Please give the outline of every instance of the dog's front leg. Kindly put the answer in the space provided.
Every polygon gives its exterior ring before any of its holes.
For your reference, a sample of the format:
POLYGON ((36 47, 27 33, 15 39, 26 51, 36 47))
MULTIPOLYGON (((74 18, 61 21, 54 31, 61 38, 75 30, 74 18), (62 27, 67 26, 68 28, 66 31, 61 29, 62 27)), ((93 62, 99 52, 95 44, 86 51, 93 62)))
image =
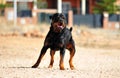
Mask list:
POLYGON ((51 50, 50 52, 51 58, 50 63, 48 67, 48 68, 52 68, 53 67, 54 59, 55 50, 51 50))
POLYGON ((41 60, 45 54, 47 49, 49 48, 46 46, 44 46, 41 51, 40 55, 37 61, 32 67, 33 68, 39 67, 38 66, 40 62, 41 62, 41 60))
POLYGON ((65 52, 65 48, 61 48, 63 49, 60 49, 60 62, 59 67, 60 65, 60 70, 65 70, 64 65, 64 58, 65 52))

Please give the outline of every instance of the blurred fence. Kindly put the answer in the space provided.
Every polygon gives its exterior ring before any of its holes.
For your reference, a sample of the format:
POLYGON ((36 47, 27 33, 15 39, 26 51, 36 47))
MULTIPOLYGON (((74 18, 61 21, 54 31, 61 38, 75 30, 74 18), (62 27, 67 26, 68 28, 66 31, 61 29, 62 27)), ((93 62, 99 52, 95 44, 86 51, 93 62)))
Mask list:
MULTIPOLYGON (((83 25, 94 28, 99 28, 103 27, 103 18, 104 18, 102 14, 89 14, 85 15, 74 15, 73 22, 74 20, 74 25, 79 25, 79 26, 83 25)), ((111 22, 120 22, 120 14, 110 14, 108 19, 110 23, 111 22)))
MULTIPOLYGON (((73 15, 73 24, 75 25, 82 26, 86 26, 92 28, 102 28, 103 26, 103 20, 104 18, 102 14, 90 14, 82 15, 78 14, 80 15, 73 15)), ((49 15, 50 17, 53 13, 44 12, 43 9, 41 12, 41 10, 37 12, 37 17, 38 23, 50 23, 49 15)), ((120 14, 110 14, 108 20, 109 24, 112 24, 109 22, 120 22, 120 14)), ((18 17, 32 17, 32 12, 28 10, 24 11, 18 12, 18 17)), ((68 14, 67 13, 65 14, 67 21, 68 24, 68 14)))
POLYGON ((50 23, 50 21, 49 16, 52 14, 46 13, 38 13, 38 22, 41 23, 50 23))
POLYGON ((120 14, 110 14, 109 17, 109 21, 120 22, 120 14))
POLYGON ((18 12, 17 11, 17 16, 20 17, 32 17, 32 11, 30 10, 23 10, 18 12))
POLYGON ((88 14, 86 15, 74 15, 73 22, 74 20, 74 25, 79 25, 79 26, 83 25, 94 28, 101 27, 102 27, 103 23, 102 22, 103 18, 102 14, 88 14))

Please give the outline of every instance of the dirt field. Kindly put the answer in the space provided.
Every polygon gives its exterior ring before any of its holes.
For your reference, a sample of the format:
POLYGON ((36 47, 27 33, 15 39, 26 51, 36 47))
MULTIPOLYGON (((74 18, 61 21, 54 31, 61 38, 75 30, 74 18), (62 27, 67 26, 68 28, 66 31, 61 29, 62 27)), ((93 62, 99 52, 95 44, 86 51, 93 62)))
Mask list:
POLYGON ((66 49, 66 52, 64 60, 66 70, 63 71, 59 70, 59 52, 56 52, 55 57, 55 61, 54 65, 52 69, 47 68, 49 64, 50 60, 49 49, 47 52, 38 68, 35 69, 30 67, 36 62, 43 44, 44 39, 47 32, 49 28, 44 27, 42 28, 41 26, 40 32, 41 36, 34 37, 28 36, 26 37, 22 35, 24 35, 23 32, 16 35, 12 34, 4 33, 4 31, 1 31, 0 40, 0 78, 120 78, 120 31, 111 31, 99 29, 89 29, 79 28, 75 27, 73 31, 73 37, 76 43, 76 53, 74 57, 74 64, 76 68, 75 70, 70 70, 68 62, 69 60, 69 53, 66 49))

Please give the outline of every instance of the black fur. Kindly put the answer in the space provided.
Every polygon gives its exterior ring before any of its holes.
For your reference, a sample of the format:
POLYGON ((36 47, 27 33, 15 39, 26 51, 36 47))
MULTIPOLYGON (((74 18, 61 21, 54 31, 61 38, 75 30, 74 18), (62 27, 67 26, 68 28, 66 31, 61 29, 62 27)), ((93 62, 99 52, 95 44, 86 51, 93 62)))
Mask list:
POLYGON ((64 65, 63 61, 65 52, 65 49, 68 49, 70 52, 70 59, 69 61, 71 70, 72 69, 74 69, 74 67, 72 63, 72 59, 75 53, 75 45, 74 41, 72 37, 71 30, 72 32, 72 26, 69 30, 66 26, 65 24, 65 27, 62 28, 60 32, 55 32, 54 29, 54 23, 59 21, 59 19, 65 22, 65 18, 63 14, 56 13, 57 14, 55 14, 49 18, 53 20, 52 21, 50 29, 45 39, 43 48, 42 49, 39 57, 37 61, 32 67, 33 68, 34 68, 38 67, 39 63, 40 63, 42 58, 45 54, 47 49, 50 48, 51 52, 50 50, 51 57, 51 61, 49 67, 50 69, 53 65, 54 59, 53 59, 55 51, 60 50, 60 69, 63 70, 64 70, 64 65))

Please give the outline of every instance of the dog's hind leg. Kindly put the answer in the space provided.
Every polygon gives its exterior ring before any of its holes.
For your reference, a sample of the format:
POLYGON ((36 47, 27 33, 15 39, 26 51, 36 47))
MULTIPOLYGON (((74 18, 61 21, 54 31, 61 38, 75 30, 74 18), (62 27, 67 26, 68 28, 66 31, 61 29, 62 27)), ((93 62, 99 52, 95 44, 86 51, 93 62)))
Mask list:
POLYGON ((49 48, 46 46, 44 46, 41 51, 40 55, 37 61, 32 67, 33 68, 39 67, 38 66, 40 62, 41 62, 41 60, 45 54, 47 49, 49 48))
POLYGON ((70 56, 69 63, 71 70, 75 69, 73 63, 73 58, 75 54, 75 48, 74 44, 68 44, 68 47, 67 48, 70 52, 70 56))
POLYGON ((54 61, 54 57, 55 51, 53 50, 50 51, 51 58, 50 63, 48 67, 48 68, 52 68, 53 66, 54 61))
POLYGON ((70 51, 70 56, 69 63, 71 70, 75 69, 73 63, 73 57, 75 53, 75 51, 76 50, 72 49, 70 51))

